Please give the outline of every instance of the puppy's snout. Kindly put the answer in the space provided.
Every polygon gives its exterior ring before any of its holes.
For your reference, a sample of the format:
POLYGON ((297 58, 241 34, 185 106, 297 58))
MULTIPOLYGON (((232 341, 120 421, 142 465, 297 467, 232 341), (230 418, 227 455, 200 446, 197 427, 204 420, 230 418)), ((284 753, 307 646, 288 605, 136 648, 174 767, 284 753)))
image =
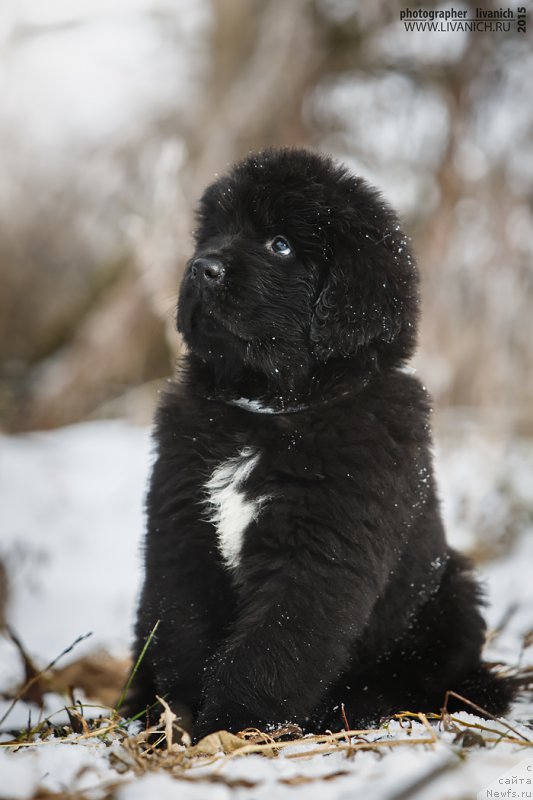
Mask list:
POLYGON ((225 269, 220 260, 212 257, 198 257, 191 263, 191 276, 195 279, 208 284, 212 284, 221 283, 224 277, 225 269))

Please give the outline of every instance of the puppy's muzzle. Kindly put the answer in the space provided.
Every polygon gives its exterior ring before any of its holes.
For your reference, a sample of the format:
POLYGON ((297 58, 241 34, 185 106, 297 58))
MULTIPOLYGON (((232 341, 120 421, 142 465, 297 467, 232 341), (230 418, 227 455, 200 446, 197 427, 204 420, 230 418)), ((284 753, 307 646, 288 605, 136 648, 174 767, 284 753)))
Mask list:
POLYGON ((212 257, 198 257, 192 262, 190 271, 191 277, 194 281, 198 282, 200 286, 215 286, 223 282, 225 274, 225 268, 221 261, 212 257))

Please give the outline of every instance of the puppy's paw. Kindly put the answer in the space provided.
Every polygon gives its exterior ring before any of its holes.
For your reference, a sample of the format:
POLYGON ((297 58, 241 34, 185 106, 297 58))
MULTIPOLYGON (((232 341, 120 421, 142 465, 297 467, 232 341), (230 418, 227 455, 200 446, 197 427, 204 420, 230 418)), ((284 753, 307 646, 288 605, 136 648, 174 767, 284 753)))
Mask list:
POLYGON ((267 724, 264 720, 260 720, 254 715, 243 707, 238 707, 208 706, 202 710, 197 719, 192 731, 193 741, 197 741, 202 738, 212 733, 222 730, 228 731, 235 734, 250 727, 264 729, 267 724))

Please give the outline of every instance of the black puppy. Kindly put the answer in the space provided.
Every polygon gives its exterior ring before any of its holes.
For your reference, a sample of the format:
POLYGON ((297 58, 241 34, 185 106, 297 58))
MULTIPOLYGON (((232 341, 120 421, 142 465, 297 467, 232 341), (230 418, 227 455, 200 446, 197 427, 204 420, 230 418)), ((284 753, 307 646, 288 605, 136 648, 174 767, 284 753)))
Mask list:
POLYGON ((351 723, 361 725, 402 709, 438 711, 447 690, 454 690, 496 714, 506 710, 513 687, 479 660, 486 628, 479 611, 480 593, 466 560, 446 545, 432 468, 428 397, 420 382, 402 368, 415 346, 418 309, 418 273, 396 216, 376 191, 328 158, 302 150, 270 150, 246 159, 208 188, 201 200, 195 253, 186 270, 179 299, 178 326, 189 349, 179 379, 165 394, 156 419, 157 457, 149 489, 145 581, 138 612, 135 652, 137 658, 157 620, 161 621, 139 669, 127 706, 137 712, 161 694, 181 714, 190 714, 197 737, 218 729, 296 722, 308 730, 342 727, 341 702, 351 723))

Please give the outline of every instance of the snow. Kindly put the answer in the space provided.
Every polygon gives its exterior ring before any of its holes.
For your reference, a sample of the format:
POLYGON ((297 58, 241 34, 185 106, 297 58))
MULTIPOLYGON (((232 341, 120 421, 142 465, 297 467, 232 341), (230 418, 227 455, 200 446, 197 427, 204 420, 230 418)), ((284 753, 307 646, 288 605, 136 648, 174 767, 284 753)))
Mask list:
POLYGON ((50 745, 45 743, 30 750, 26 749, 16 754, 16 758, 5 750, 0 750, 0 773, 2 780, 0 787, 0 797, 19 798, 32 797, 33 792, 39 787, 51 792, 72 791, 86 791, 100 786, 103 781, 116 782, 119 776, 108 764, 106 756, 107 747, 102 743, 94 741, 74 746, 67 741, 50 745))
POLYGON ((37 762, 33 753, 22 753, 15 759, 7 752, 0 749, 0 773, 2 780, 2 784, 1 793, 3 797, 10 797, 16 800, 32 796, 37 788, 39 784, 40 773, 37 766, 37 762))
MULTIPOLYGON (((43 666, 81 634, 92 631, 94 635, 76 648, 63 662, 100 647, 120 656, 127 652, 140 577, 140 545, 143 528, 143 499, 152 457, 149 431, 116 420, 81 424, 52 432, 0 438, 0 504, 2 511, 0 558, 7 565, 10 582, 9 622, 38 664, 43 666)), ((94 739, 48 739, 13 752, 0 748, 0 798, 31 798, 36 790, 86 792, 97 800, 108 786, 112 797, 123 800, 151 797, 208 800, 231 798, 262 800, 293 798, 347 800, 359 795, 375 800, 416 796, 417 800, 472 796, 522 761, 531 752, 506 742, 466 751, 453 744, 454 733, 441 731, 435 744, 391 747, 348 757, 341 751, 304 758, 290 757, 316 747, 313 743, 285 748, 277 759, 254 755, 219 758, 210 766, 194 767, 176 777, 163 770, 136 777, 131 771, 119 774, 110 762, 110 752, 122 752, 118 739, 110 745, 94 739)), ((455 546, 476 545, 469 529, 479 527, 481 508, 487 508, 499 527, 518 501, 531 510, 531 471, 533 448, 524 441, 510 446, 477 430, 459 429, 457 436, 440 438, 437 459, 446 520, 455 546), (501 476, 507 479, 506 493, 501 490, 501 476)), ((488 655, 517 665, 521 652, 521 640, 533 618, 533 588, 530 581, 533 546, 530 516, 516 532, 511 549, 485 564, 481 570, 491 604, 486 612, 491 625, 497 625, 512 606, 517 606, 504 631, 491 644, 488 655)), ((19 656, 7 639, 0 638, 0 689, 11 689, 23 678, 19 656)), ((30 710, 35 723, 38 715, 36 708, 19 702, 7 721, 10 728, 26 725, 30 710)), ((390 739, 429 738, 428 730, 419 722, 414 722, 410 733, 391 722, 390 739)), ((60 712, 66 700, 49 694, 44 714, 60 712)), ((514 719, 531 718, 531 707, 516 705, 514 719)), ((531 730, 517 722, 522 734, 532 739, 531 730)), ((462 721, 476 723, 475 716, 460 714, 462 721)), ((0 702, 0 716, 7 707, 7 701, 0 702)))
MULTIPOLYGON (((84 424, 50 434, 34 434, 18 437, 3 437, 0 448, 0 482, 2 517, 0 556, 9 574, 11 599, 8 611, 10 624, 31 654, 35 654, 44 666, 81 634, 92 632, 92 637, 76 649, 76 656, 100 647, 118 655, 126 653, 130 639, 134 604, 140 576, 140 538, 143 528, 143 500, 150 461, 150 439, 148 431, 113 422, 84 424)), ((9 677, 16 682, 22 674, 13 646, 3 642, 0 651, 0 686, 9 677)))

